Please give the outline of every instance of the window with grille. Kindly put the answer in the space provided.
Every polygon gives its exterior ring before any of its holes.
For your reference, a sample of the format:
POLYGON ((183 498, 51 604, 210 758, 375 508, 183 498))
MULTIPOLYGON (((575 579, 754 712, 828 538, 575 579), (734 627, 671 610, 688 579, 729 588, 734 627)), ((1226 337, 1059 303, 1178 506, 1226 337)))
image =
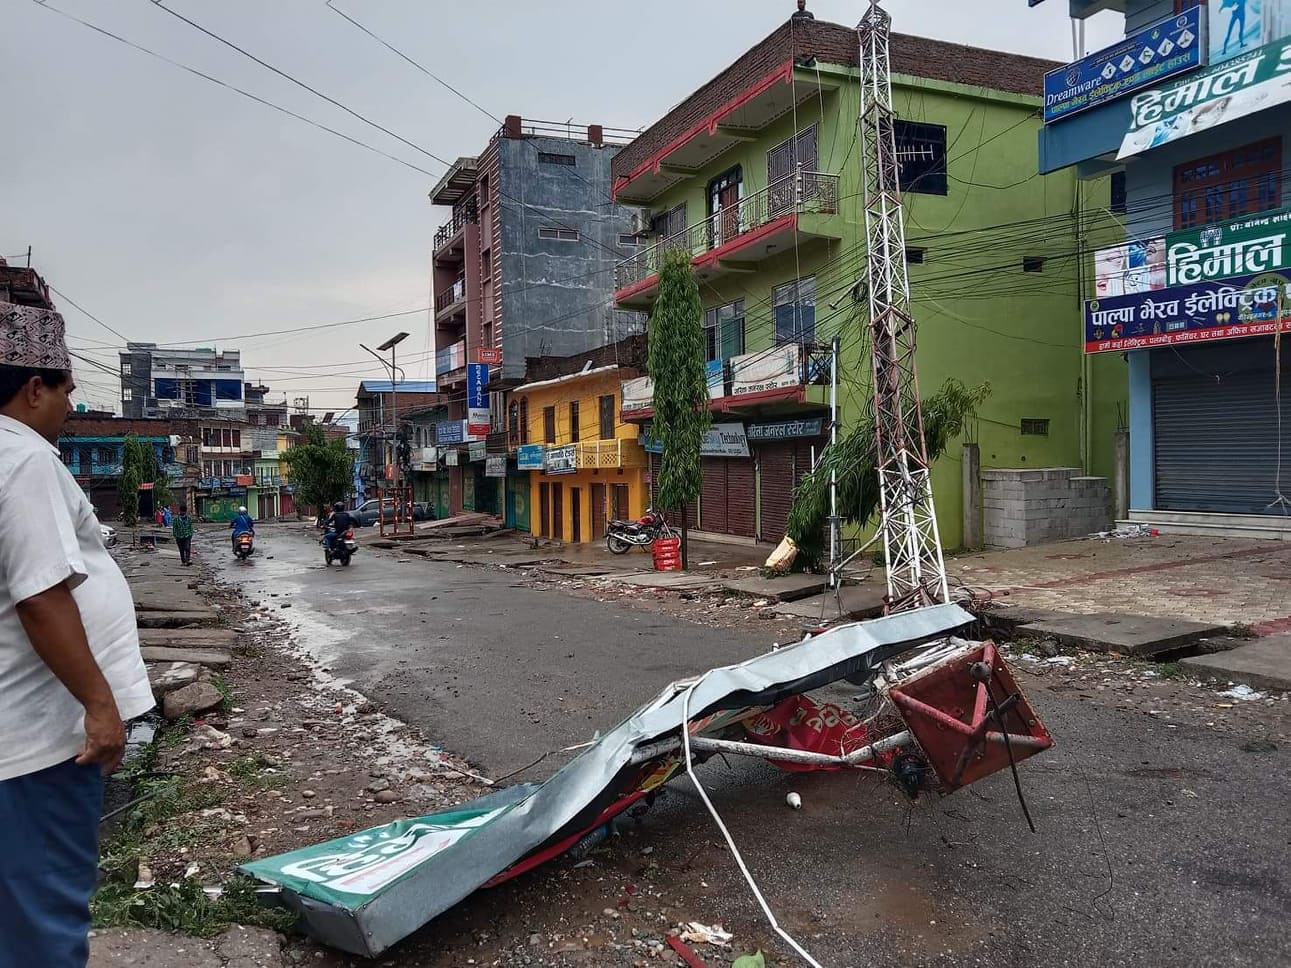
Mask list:
POLYGON ((539 239, 543 240, 564 241, 576 242, 580 240, 580 233, 576 230, 552 228, 539 228, 538 233, 539 239))
POLYGON ((579 401, 571 401, 569 404, 570 442, 578 443, 580 439, 580 410, 579 401))
POLYGON ((725 360, 745 353, 745 304, 742 299, 706 310, 705 317, 705 330, 708 360, 725 360))
POLYGON ((613 394, 599 396, 599 439, 604 440, 610 440, 615 438, 615 398, 613 394))
POLYGON ((572 155, 557 153, 539 152, 538 159, 540 164, 546 164, 573 167, 571 166, 576 166, 576 157, 572 155))
POLYGON ((905 192, 941 195, 948 195, 947 168, 947 130, 945 126, 897 120, 894 125, 900 189, 905 192))
POLYGON ((1177 166, 1174 170, 1174 228, 1183 229, 1223 221, 1280 207, 1282 194, 1281 158, 1282 152, 1280 136, 1177 166))
POLYGON ((1020 425, 1020 431, 1022 435, 1049 436, 1049 418, 1021 418, 1020 425))
POLYGON ((776 345, 792 343, 810 343, 815 341, 816 278, 812 276, 773 288, 776 345))
POLYGON ((544 441, 549 444, 554 444, 556 441, 556 411, 554 406, 544 407, 543 414, 544 436, 544 441))

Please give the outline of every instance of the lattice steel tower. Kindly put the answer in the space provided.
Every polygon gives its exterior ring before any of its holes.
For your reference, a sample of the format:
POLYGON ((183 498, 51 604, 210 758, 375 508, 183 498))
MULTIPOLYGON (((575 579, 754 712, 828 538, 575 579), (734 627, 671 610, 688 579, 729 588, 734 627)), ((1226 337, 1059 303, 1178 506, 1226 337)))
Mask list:
POLYGON ((900 612, 950 600, 934 504, 915 367, 916 325, 911 313, 891 86, 889 50, 892 16, 872 0, 858 27, 861 79, 860 124, 863 149, 865 222, 868 251, 867 283, 871 333, 876 447, 881 496, 881 533, 887 570, 888 612, 900 612))

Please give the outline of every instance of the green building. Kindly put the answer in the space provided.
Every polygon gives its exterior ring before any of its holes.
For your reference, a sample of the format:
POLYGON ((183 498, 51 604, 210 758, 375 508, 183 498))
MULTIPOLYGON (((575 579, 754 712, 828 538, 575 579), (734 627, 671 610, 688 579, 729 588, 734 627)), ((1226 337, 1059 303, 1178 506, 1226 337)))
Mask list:
MULTIPOLYGON (((649 127, 613 159, 614 201, 641 207, 638 231, 617 270, 615 302, 622 309, 649 310, 657 291, 661 254, 670 247, 690 250, 705 305, 713 420, 721 430, 706 449, 704 489, 690 523, 701 531, 773 542, 782 538, 794 488, 828 441, 828 349, 833 336, 840 338, 840 405, 843 430, 865 416, 872 396, 863 279, 866 263, 857 35, 854 29, 797 15, 649 127)), ((1080 184, 1070 173, 1038 174, 1037 135, 1046 61, 897 34, 891 41, 896 134, 907 231, 906 259, 919 333, 918 366, 923 397, 951 378, 992 387, 972 431, 984 470, 1069 468, 1055 479, 1111 476, 1119 401, 1126 396, 1122 361, 1085 358, 1075 294, 1089 269, 1087 236, 1109 224, 1088 214, 1108 207, 1108 182, 1080 184)), ((961 442, 954 442, 933 470, 944 546, 964 544, 964 480, 961 442)), ((652 388, 643 380, 624 387, 624 418, 648 424, 652 388)), ((1105 483, 1082 484, 1105 496, 1105 483)))

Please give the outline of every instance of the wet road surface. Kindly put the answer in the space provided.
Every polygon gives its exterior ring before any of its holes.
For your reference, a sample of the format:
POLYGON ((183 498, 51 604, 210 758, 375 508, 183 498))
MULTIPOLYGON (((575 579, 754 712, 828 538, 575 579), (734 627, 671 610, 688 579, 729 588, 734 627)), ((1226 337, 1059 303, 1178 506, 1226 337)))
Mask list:
MULTIPOLYGON (((1052 692, 1037 680, 1027 688, 1059 745, 1019 768, 1039 834, 1027 831, 1006 772, 950 797, 907 804, 893 788, 860 774, 786 775, 762 763, 709 761, 701 774, 780 919, 825 965, 1274 966, 1291 965, 1291 759, 1286 741, 1271 752, 1243 752, 1243 737, 1186 724, 1171 728, 1141 710, 1095 706, 1068 689, 1052 692), (803 809, 790 812, 783 799, 790 789, 802 794, 803 809)), ((338 675, 495 776, 525 764, 547 750, 584 740, 615 723, 671 679, 750 656, 768 644, 619 605, 518 587, 505 571, 481 570, 363 551, 350 569, 325 569, 311 532, 284 527, 263 531, 263 555, 250 566, 221 568, 254 599, 293 606, 282 615, 298 624, 302 641, 338 675)), ((434 953, 471 947, 482 923, 493 933, 528 937, 559 904, 596 911, 613 905, 624 881, 655 878, 665 885, 675 918, 734 926, 745 949, 784 950, 769 932, 689 782, 682 780, 595 868, 571 871, 563 861, 497 890, 482 892, 400 947, 389 964, 433 963, 434 953), (552 900, 573 889, 575 901, 552 900)))

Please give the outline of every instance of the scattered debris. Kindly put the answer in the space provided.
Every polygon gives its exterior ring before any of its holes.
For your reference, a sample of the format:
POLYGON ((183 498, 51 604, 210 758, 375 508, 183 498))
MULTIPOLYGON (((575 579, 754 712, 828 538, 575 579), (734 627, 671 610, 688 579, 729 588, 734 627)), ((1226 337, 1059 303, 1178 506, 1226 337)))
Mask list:
POLYGON ((680 936, 683 941, 700 944, 706 944, 718 947, 728 947, 734 936, 723 929, 720 924, 709 926, 696 922, 689 922, 685 927, 680 936))
POLYGON ((802 803, 801 796, 796 792, 789 792, 786 797, 786 802, 788 806, 795 810, 801 809, 802 803))
POLYGON ((1219 693, 1220 696, 1246 701, 1257 701, 1265 698, 1265 694, 1257 691, 1248 685, 1244 684, 1238 684, 1223 692, 1219 693))

